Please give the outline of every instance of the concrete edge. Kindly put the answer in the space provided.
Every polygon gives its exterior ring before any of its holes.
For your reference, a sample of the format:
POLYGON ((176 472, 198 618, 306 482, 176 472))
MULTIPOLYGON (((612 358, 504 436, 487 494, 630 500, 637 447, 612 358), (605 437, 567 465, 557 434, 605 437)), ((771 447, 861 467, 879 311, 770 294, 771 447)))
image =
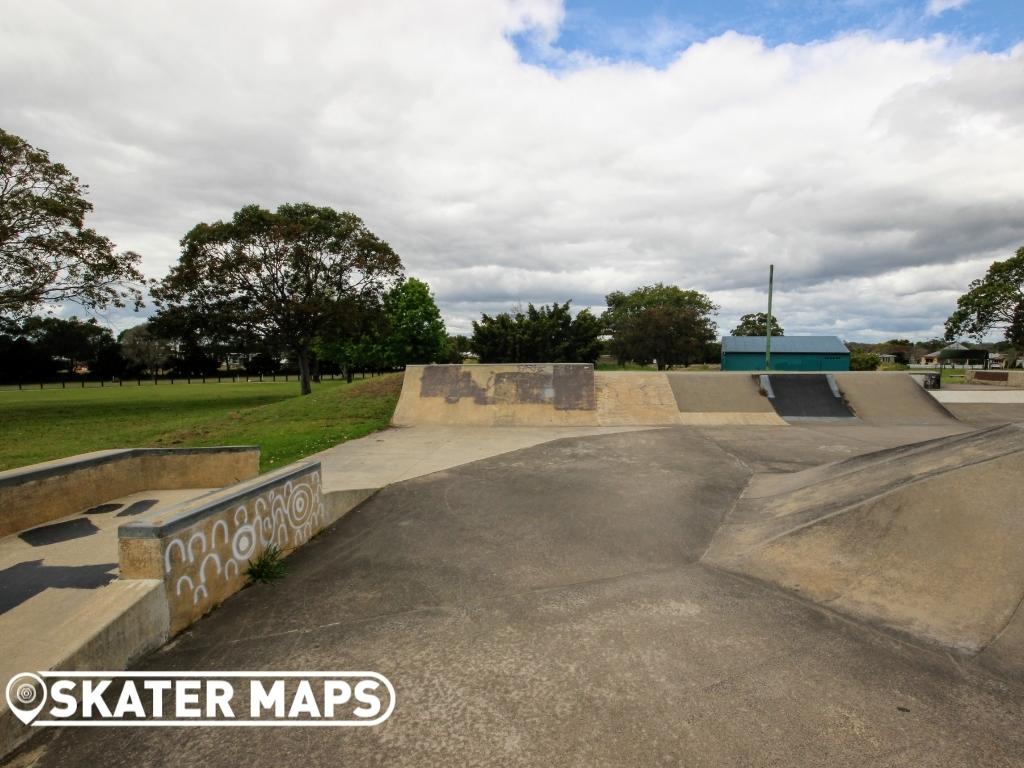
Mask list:
POLYGON ((323 492, 324 502, 327 511, 328 525, 334 524, 350 512, 375 495, 382 488, 374 487, 359 489, 347 489, 323 492))
POLYGON ((169 517, 164 521, 146 521, 125 523, 118 527, 118 539, 158 539, 168 536, 232 505, 247 500, 264 492, 270 487, 304 474, 321 471, 321 462, 300 460, 283 468, 186 501, 171 507, 164 513, 169 517))
POLYGON ((92 452, 7 470, 0 472, 0 488, 16 487, 25 483, 38 481, 75 471, 131 458, 145 456, 238 453, 252 451, 259 452, 259 446, 253 445, 192 447, 172 448, 135 448, 113 449, 92 452))
POLYGON ((789 426, 787 421, 775 413, 761 412, 680 412, 678 423, 687 426, 789 426))
MULTIPOLYGON (((97 670, 122 671, 135 661, 163 645, 169 638, 169 611, 162 584, 159 580, 115 581, 106 588, 122 593, 137 592, 137 596, 122 607, 117 614, 101 625, 85 632, 85 637, 62 658, 44 670, 21 670, 27 672, 58 670, 78 671, 97 670)), ((0 761, 4 760, 11 752, 43 733, 38 729, 24 725, 11 713, 4 701, 0 700, 0 761)))

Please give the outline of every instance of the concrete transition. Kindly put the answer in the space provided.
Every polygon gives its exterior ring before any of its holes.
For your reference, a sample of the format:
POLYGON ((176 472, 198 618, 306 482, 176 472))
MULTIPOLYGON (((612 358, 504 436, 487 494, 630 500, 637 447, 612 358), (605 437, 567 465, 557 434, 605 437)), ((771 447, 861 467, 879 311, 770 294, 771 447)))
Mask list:
POLYGON ((793 419, 854 417, 867 424, 949 425, 956 419, 905 373, 773 374, 702 372, 597 372, 588 364, 444 365, 409 366, 393 421, 396 426, 433 425, 468 426, 744 426, 784 425, 793 419))
POLYGON ((866 423, 880 426, 903 425, 930 425, 943 426, 955 421, 954 416, 907 374, 898 372, 854 372, 835 374, 835 380, 846 402, 857 418, 866 423))
POLYGON ((1024 474, 1024 426, 1006 425, 878 452, 794 473, 755 475, 717 533, 704 559, 707 563, 776 584, 823 605, 938 644, 974 654, 1001 671, 1024 680, 1024 530, 1017 487, 1007 479, 1024 474))
POLYGON ((719 424, 784 425, 750 375, 646 372, 596 372, 587 364, 509 365, 439 366, 408 366, 403 389, 393 420, 395 426, 432 425, 491 426, 627 426, 714 425, 719 424))

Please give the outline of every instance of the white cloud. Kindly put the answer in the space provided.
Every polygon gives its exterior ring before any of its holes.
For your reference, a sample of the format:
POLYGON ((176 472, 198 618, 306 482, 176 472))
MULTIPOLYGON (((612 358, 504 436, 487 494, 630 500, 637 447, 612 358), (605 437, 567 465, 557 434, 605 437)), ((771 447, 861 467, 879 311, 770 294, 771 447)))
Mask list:
POLYGON ((532 30, 538 40, 553 41, 564 12, 558 3, 469 0, 418 4, 380 0, 149 4, 104 0, 10 4, 0 22, 0 66, 6 75, 0 125, 49 150, 91 185, 95 227, 145 256, 146 271, 159 277, 177 257, 177 241, 195 222, 224 217, 248 202, 312 201, 356 211, 400 252, 410 272, 430 281, 453 328, 464 331, 477 312, 502 310, 516 302, 574 299, 578 305, 599 305, 606 292, 661 280, 709 291, 721 304, 725 331, 739 314, 760 309, 768 262, 776 263, 779 316, 788 332, 840 332, 848 338, 936 334, 959 292, 990 263, 1024 244, 1024 45, 1004 54, 980 53, 943 38, 901 41, 851 35, 820 43, 774 47, 731 33, 691 46, 663 69, 580 58, 558 74, 521 62, 508 36, 532 30))
POLYGON ((930 16, 937 16, 948 10, 957 10, 965 6, 971 0, 928 0, 926 14, 930 16))

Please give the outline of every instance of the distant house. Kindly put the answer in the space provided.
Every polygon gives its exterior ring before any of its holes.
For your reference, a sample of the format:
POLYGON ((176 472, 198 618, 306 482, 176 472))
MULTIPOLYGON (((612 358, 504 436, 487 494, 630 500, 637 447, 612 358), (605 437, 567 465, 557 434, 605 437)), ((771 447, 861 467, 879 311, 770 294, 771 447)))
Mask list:
MULTIPOLYGON (((850 351, 837 336, 778 336, 771 339, 771 370, 776 371, 848 371, 850 367, 850 351)), ((722 340, 722 371, 754 371, 765 370, 766 336, 725 336, 722 340)))
POLYGON ((947 361, 954 359, 955 354, 962 351, 965 352, 969 349, 961 343, 955 343, 943 348, 923 355, 920 359, 920 364, 925 365, 936 365, 944 360, 947 361))
POLYGON ((989 356, 989 351, 980 345, 969 347, 960 343, 955 343, 941 349, 924 355, 920 358, 920 365, 938 365, 942 364, 955 365, 971 365, 984 366, 989 356))

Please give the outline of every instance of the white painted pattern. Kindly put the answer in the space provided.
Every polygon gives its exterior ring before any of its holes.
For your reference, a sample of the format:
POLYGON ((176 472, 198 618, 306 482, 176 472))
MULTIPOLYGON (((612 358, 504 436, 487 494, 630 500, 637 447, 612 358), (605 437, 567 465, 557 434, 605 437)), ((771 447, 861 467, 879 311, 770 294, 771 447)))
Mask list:
POLYGON ((321 489, 321 476, 318 469, 306 475, 292 478, 225 512, 213 524, 208 537, 202 528, 210 523, 204 519, 168 541, 164 551, 165 574, 175 585, 175 594, 181 596, 186 588, 191 595, 193 606, 210 599, 209 587, 237 580, 245 571, 250 560, 272 544, 283 550, 290 550, 302 545, 323 527, 326 521, 321 489))

